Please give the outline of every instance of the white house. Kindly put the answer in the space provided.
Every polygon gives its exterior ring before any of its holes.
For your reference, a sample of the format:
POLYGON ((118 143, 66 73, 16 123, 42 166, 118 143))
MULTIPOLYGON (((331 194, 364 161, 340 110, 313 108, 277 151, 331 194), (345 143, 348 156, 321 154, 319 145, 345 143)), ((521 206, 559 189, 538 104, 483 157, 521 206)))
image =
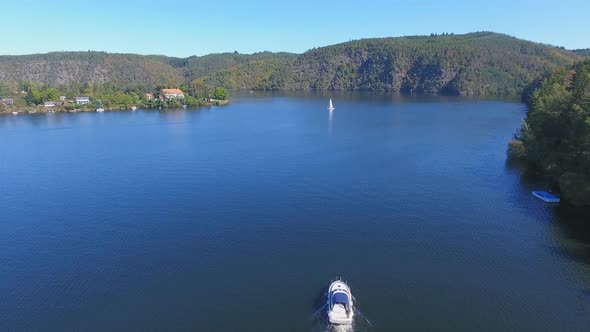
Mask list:
POLYGON ((65 101, 66 100, 66 96, 62 96, 64 95, 60 96, 59 100, 60 98, 60 101, 65 101))
POLYGON ((80 105, 84 105, 89 103, 89 97, 76 97, 74 98, 76 102, 76 103, 80 105))
POLYGON ((44 106, 47 107, 52 107, 56 106, 56 103, 52 101, 48 101, 44 103, 44 106))
POLYGON ((184 93, 179 89, 162 89, 162 92, 165 98, 169 99, 178 98, 184 98, 184 93))

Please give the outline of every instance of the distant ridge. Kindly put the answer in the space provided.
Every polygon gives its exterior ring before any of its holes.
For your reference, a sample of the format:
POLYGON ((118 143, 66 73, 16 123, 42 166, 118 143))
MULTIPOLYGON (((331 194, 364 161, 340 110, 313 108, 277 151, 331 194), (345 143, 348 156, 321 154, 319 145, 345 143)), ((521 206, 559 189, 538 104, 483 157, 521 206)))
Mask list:
POLYGON ((75 84, 90 85, 108 85, 123 89, 130 85, 179 87, 184 84, 198 83, 207 86, 224 86, 231 89, 290 90, 373 90, 397 92, 478 95, 499 94, 518 95, 530 81, 558 67, 570 65, 582 58, 588 50, 571 51, 492 32, 478 32, 460 35, 448 34, 439 35, 362 39, 314 49, 301 54, 263 52, 249 55, 234 53, 226 53, 180 58, 157 55, 116 54, 102 52, 60 52, 15 56, 0 56, 0 82, 15 84, 28 80, 54 86, 75 84))
POLYGON ((574 53, 582 56, 586 56, 586 57, 590 56, 590 48, 586 48, 588 49, 581 49, 573 50, 574 53))

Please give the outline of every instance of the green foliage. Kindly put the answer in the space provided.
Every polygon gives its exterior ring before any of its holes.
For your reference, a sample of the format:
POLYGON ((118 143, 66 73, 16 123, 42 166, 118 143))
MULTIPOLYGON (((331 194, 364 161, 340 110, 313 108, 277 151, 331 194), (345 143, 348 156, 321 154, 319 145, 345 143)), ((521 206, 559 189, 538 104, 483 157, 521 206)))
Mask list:
POLYGON ((525 121, 508 148, 509 156, 523 159, 549 179, 558 184, 565 198, 576 205, 590 205, 590 59, 576 65, 570 70, 557 70, 551 75, 536 83, 537 88, 530 92, 529 112, 525 121))
MULTIPOLYGON (((161 90, 167 86, 163 85, 150 89, 146 84, 134 83, 122 88, 112 83, 100 84, 80 84, 76 82, 69 84, 60 84, 58 88, 50 87, 41 83, 30 81, 23 81, 19 88, 26 92, 23 99, 18 93, 15 97, 9 84, 0 84, 0 92, 5 90, 6 96, 11 96, 17 106, 34 106, 41 105, 46 101, 58 101, 61 95, 67 95, 71 100, 75 96, 88 96, 92 99, 89 105, 78 105, 72 102, 64 104, 65 110, 103 108, 128 109, 134 106, 139 107, 173 107, 206 105, 205 98, 211 97, 209 93, 210 89, 201 81, 195 79, 191 84, 182 86, 185 91, 185 98, 160 99, 161 90), (146 98, 146 93, 154 94, 155 98, 150 100, 146 98)), ((219 86, 215 91, 218 98, 228 100, 228 90, 219 86)))
POLYGON ((23 80, 23 73, 36 82, 57 88, 71 98, 76 95, 92 95, 105 90, 103 82, 108 82, 109 90, 119 90, 129 94, 155 90, 159 87, 179 87, 190 95, 200 98, 209 98, 218 85, 228 89, 287 90, 376 90, 396 92, 433 93, 470 95, 506 94, 517 95, 533 80, 559 67, 572 65, 576 61, 581 61, 584 52, 572 52, 564 49, 526 41, 497 33, 479 32, 462 35, 447 34, 358 40, 310 50, 302 54, 277 53, 263 52, 249 55, 234 53, 214 54, 200 57, 178 58, 159 56, 144 56, 128 54, 109 54, 102 52, 65 52, 20 56, 0 56, 0 72, 6 82, 16 84, 23 80))
POLYGON ((588 49, 583 49, 573 50, 573 52, 579 55, 589 57, 590 55, 590 48, 586 48, 588 49))
POLYGON ((12 91, 11 86, 7 83, 0 83, 0 98, 2 98, 7 97, 12 95, 12 91))
POLYGON ((558 67, 571 64, 580 58, 571 52, 553 47, 521 40, 504 35, 486 32, 462 35, 445 34, 439 35, 359 40, 311 50, 300 55, 268 58, 257 61, 250 61, 207 75, 205 81, 209 84, 216 84, 235 89, 245 88, 267 90, 283 89, 294 90, 374 90, 415 93, 433 93, 469 95, 519 95, 530 81, 558 67))
POLYGON ((43 91, 43 99, 46 101, 55 101, 59 100, 60 94, 60 93, 57 89, 53 88, 48 88, 43 91))
POLYGON ((213 99, 220 100, 225 100, 229 99, 229 95, 228 90, 222 87, 216 87, 213 95, 213 99))
POLYGON ((514 139, 509 142, 507 150, 507 155, 508 155, 510 159, 521 159, 525 158, 526 154, 526 149, 522 141, 517 139, 514 139))

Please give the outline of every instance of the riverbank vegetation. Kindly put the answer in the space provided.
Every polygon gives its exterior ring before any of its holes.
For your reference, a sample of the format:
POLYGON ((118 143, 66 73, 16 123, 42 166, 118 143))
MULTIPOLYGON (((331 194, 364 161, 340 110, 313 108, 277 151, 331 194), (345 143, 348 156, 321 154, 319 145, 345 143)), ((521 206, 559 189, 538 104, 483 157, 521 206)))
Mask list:
POLYGON ((572 67, 560 69, 540 80, 535 81, 525 92, 524 98, 529 107, 527 116, 520 129, 508 146, 508 154, 510 158, 522 160, 533 169, 553 183, 561 191, 563 198, 575 205, 590 206, 590 59, 577 64, 572 67))
POLYGON ((30 112, 59 111, 93 111, 100 107, 108 110, 146 108, 174 108, 186 106, 190 107, 212 105, 222 105, 229 103, 229 94, 226 88, 218 87, 212 90, 204 87, 189 87, 185 85, 180 86, 182 97, 166 97, 161 86, 151 89, 147 86, 136 84, 131 84, 122 89, 109 84, 100 85, 96 84, 73 84, 54 87, 44 84, 31 81, 24 81, 16 86, 5 83, 0 83, 0 99, 4 100, 0 104, 0 113, 6 113, 18 110, 26 110, 30 112), (78 104, 74 98, 80 96, 89 97, 89 104, 78 104))

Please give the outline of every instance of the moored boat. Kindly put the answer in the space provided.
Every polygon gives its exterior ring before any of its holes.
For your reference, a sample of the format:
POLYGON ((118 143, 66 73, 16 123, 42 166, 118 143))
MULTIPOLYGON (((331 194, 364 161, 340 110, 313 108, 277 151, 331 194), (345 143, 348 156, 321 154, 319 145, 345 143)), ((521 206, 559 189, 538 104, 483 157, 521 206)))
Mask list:
POLYGON ((102 101, 99 99, 98 101, 99 105, 97 109, 96 108, 96 112, 103 112, 105 111, 102 104, 102 101))
POLYGON ((328 307, 328 319, 331 324, 342 325, 347 325, 352 324, 353 318, 353 303, 350 288, 346 283, 341 280, 337 280, 332 282, 329 288, 328 293, 327 305, 328 307))

